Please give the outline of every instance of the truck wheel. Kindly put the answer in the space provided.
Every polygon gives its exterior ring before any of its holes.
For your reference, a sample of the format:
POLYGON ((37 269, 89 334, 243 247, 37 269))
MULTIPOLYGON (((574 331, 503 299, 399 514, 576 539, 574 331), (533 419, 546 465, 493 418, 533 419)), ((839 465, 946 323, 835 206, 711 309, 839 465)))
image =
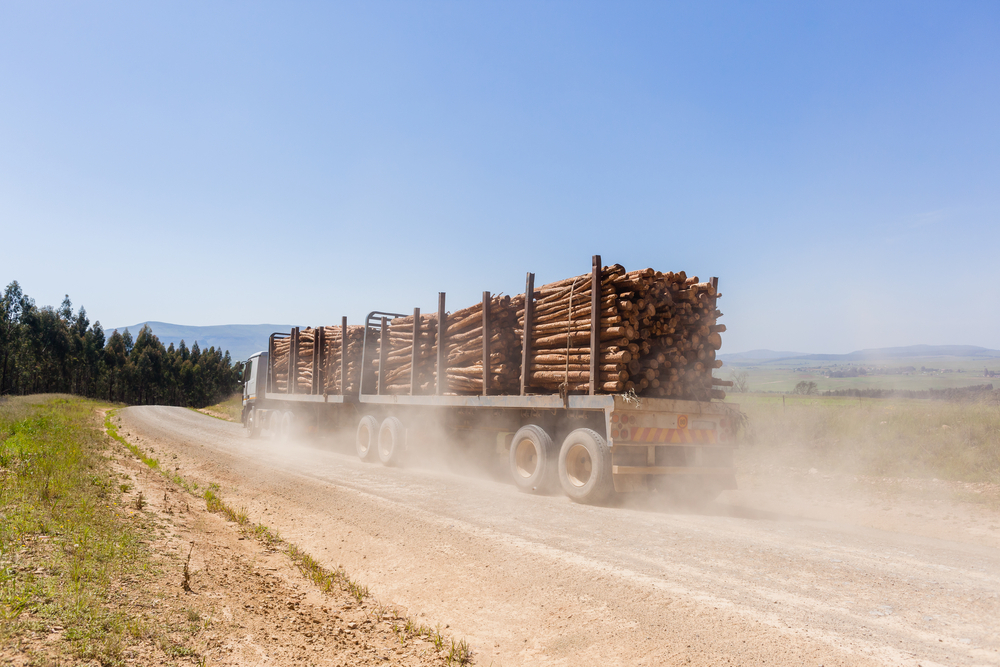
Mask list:
POLYGON ((244 421, 245 433, 247 437, 253 439, 257 438, 260 434, 261 429, 255 408, 250 407, 246 413, 244 421))
POLYGON ((552 455, 553 446, 551 438, 541 426, 527 425, 520 428, 513 437, 510 448, 509 459, 511 474, 518 489, 525 492, 547 492, 552 484, 554 461, 552 455))
POLYGON ((395 417, 387 417, 382 423, 378 435, 378 456, 384 466, 395 466, 400 463, 404 447, 404 430, 400 421, 395 417))
POLYGON ((573 431, 566 437, 560 450, 558 471, 561 487, 573 501, 590 504, 599 504, 607 500, 613 491, 611 455, 605 440, 596 432, 590 429, 582 428, 573 431))
POLYGON ((360 459, 366 461, 371 461, 377 456, 377 444, 379 425, 378 421, 373 415, 363 416, 359 423, 356 436, 356 451, 360 459))

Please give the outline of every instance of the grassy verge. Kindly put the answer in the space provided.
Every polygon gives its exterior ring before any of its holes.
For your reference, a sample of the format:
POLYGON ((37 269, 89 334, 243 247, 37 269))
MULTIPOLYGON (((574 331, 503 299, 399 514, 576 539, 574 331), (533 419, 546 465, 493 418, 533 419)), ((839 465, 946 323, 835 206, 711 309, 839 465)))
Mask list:
POLYGON ((741 454, 751 459, 798 467, 815 467, 835 472, 898 477, 934 477, 951 481, 1000 483, 1000 404, 991 401, 957 402, 904 399, 870 399, 743 394, 732 396, 732 400, 739 403, 748 420, 745 438, 749 446, 741 454))
POLYGON ((232 422, 241 422, 242 416, 242 394, 233 394, 231 397, 217 404, 196 410, 197 411, 222 420, 232 422))
POLYGON ((150 531, 142 513, 121 506, 121 489, 106 457, 107 441, 93 425, 93 414, 100 404, 75 397, 47 397, 10 398, 0 402, 0 642, 5 646, 53 635, 60 637, 75 659, 96 660, 103 664, 119 663, 124 644, 145 631, 134 624, 122 607, 112 604, 117 581, 148 569, 149 555, 144 544, 150 531))
MULTIPOLYGON (((219 486, 213 483, 199 496, 205 500, 207 510, 221 514, 228 520, 236 524, 245 536, 255 539, 271 549, 283 551, 303 574, 325 593, 339 589, 350 594, 360 604, 370 597, 369 588, 351 579, 343 567, 332 570, 324 567, 301 548, 282 539, 277 531, 251 520, 246 509, 229 505, 219 496, 219 486)), ((416 623, 412 619, 401 616, 395 611, 374 601, 375 615, 379 620, 388 617, 402 622, 392 624, 393 632, 403 641, 408 638, 419 637, 428 639, 442 655, 448 664, 465 665, 472 664, 472 649, 465 640, 456 641, 443 635, 439 629, 416 623)), ((105 426, 108 433, 148 466, 175 482, 190 493, 197 496, 198 484, 185 480, 179 475, 163 470, 157 459, 146 456, 142 450, 121 436, 113 420, 113 414, 109 412, 105 420, 105 426)))

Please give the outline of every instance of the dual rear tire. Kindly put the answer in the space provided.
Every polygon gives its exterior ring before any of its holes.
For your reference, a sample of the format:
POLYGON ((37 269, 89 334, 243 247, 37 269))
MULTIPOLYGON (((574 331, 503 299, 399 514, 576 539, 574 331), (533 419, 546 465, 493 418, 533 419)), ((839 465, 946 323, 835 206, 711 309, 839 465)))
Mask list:
MULTIPOLYGON (((530 493, 548 493, 558 484, 573 501, 589 504, 605 503, 614 491, 611 454, 605 439, 593 429, 582 428, 572 431, 564 440, 557 454, 550 435, 538 425, 528 425, 519 429, 512 438, 509 456, 510 473, 518 490, 530 493)), ((360 420, 356 435, 356 453, 363 461, 373 461, 377 457, 385 466, 398 466, 402 460, 405 447, 406 432, 398 418, 390 416, 380 422, 369 414, 360 420)))
POLYGON ((512 439, 509 456, 510 471, 515 484, 521 491, 539 493, 549 492, 558 484, 567 496, 579 503, 596 504, 606 502, 613 492, 612 465, 610 450, 604 438, 592 429, 583 428, 572 431, 564 440, 556 454, 551 438, 545 430, 535 425, 527 425, 518 430, 512 439))
POLYGON ((395 466, 400 464, 405 448, 405 430, 399 419, 395 417, 387 417, 380 424, 374 416, 368 415, 361 418, 356 434, 356 452, 360 459, 366 461, 373 461, 377 458, 385 466, 395 466))

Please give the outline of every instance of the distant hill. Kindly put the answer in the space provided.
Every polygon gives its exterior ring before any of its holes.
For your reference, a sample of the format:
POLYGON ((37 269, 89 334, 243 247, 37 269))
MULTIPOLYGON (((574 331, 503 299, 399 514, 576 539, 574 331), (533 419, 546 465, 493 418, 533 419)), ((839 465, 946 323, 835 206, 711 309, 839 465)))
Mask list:
POLYGON ((895 359, 941 357, 984 358, 1000 358, 1000 351, 976 346, 958 345, 931 346, 926 345, 861 350, 845 354, 806 354, 790 352, 777 352, 769 350, 755 350, 743 353, 721 354, 717 356, 728 364, 739 365, 765 364, 779 362, 783 363, 808 362, 838 362, 843 363, 873 361, 882 361, 895 359))
POLYGON ((182 339, 189 348, 196 341, 201 349, 212 347, 229 351, 233 361, 244 361, 255 352, 266 350, 270 334, 276 332, 289 332, 293 325, 268 324, 250 325, 187 326, 151 321, 125 327, 105 327, 106 336, 116 329, 120 332, 127 328, 134 337, 144 325, 148 324, 153 332, 166 347, 172 342, 176 347, 182 339))

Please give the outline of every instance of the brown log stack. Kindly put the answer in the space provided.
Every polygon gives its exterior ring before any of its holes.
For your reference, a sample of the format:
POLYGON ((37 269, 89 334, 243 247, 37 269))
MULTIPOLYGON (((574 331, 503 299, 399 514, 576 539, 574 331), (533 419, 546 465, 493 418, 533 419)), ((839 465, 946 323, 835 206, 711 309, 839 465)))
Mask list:
POLYGON ((294 393, 356 394, 359 389, 364 332, 364 326, 348 326, 347 331, 347 384, 342 389, 342 355, 343 339, 341 326, 328 326, 321 329, 308 328, 294 332, 288 337, 275 339, 272 351, 272 391, 279 393, 288 393, 289 361, 293 340, 297 337, 296 367, 294 393), (320 374, 314 383, 314 368, 318 359, 320 374), (321 351, 316 351, 317 343, 322 338, 321 351))
MULTIPOLYGON (((633 392, 639 396, 699 400, 724 398, 723 383, 711 375, 722 364, 715 356, 722 343, 716 283, 678 273, 644 269, 630 272, 618 264, 597 269, 598 295, 593 299, 593 274, 585 274, 534 288, 528 339, 526 394, 589 393, 591 381, 591 318, 597 317, 595 392, 599 393, 633 392)), ((445 315, 443 363, 445 372, 440 392, 447 395, 482 395, 486 375, 489 395, 512 395, 520 392, 526 296, 488 296, 489 319, 484 330, 484 302, 445 315), (484 372, 484 332, 488 337, 488 373, 484 372)), ((318 329, 293 330, 291 337, 274 339, 272 352, 272 392, 288 392, 290 358, 294 357, 294 393, 357 393, 359 386, 365 327, 355 325, 347 328, 347 382, 341 389, 341 326, 318 329), (312 377, 319 359, 320 377, 312 377)), ((388 319, 384 342, 378 329, 371 332, 369 342, 378 348, 370 357, 376 378, 383 358, 381 394, 433 394, 438 391, 437 370, 439 338, 438 313, 388 319)))
MULTIPOLYGON (((725 326, 716 324, 721 314, 716 308, 718 296, 714 283, 701 281, 684 273, 660 272, 650 269, 628 272, 619 264, 600 270, 597 392, 633 391, 640 396, 702 400, 725 397, 718 380, 713 385, 712 370, 720 365, 715 358, 725 326)), ((530 393, 552 393, 564 390, 570 393, 588 393, 590 377, 590 337, 592 312, 592 276, 585 274, 534 289, 534 315, 529 332, 530 339, 529 372, 526 383, 530 393)), ((524 308, 518 311, 519 326, 524 327, 524 308)))

